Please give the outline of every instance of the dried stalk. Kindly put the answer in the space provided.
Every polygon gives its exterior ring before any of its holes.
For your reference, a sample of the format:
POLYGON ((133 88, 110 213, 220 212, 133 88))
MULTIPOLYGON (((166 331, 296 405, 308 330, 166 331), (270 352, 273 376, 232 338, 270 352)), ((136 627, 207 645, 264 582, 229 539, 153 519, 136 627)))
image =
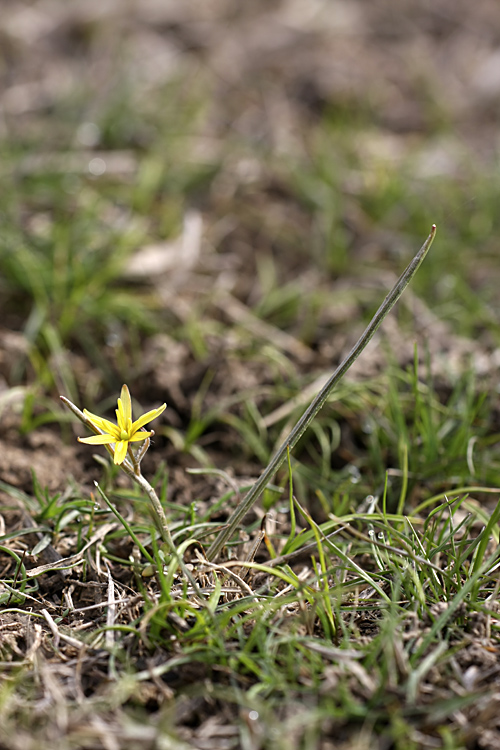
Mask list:
POLYGON ((231 537, 244 516, 252 507, 285 460, 288 451, 293 449, 305 431, 314 419, 339 382, 361 354, 376 332, 385 318, 392 309, 414 276, 428 252, 434 239, 437 225, 433 225, 428 237, 387 296, 356 344, 321 390, 282 444, 264 471, 232 514, 227 524, 219 533, 205 555, 210 562, 216 560, 225 544, 231 537))

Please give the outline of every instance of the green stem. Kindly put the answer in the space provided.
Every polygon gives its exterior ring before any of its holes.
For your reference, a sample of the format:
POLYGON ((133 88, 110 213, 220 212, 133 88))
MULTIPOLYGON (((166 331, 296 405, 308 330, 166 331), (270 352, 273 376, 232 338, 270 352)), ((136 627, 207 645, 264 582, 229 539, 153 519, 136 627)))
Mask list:
POLYGON ((171 552, 175 552, 175 547, 173 542, 165 513, 160 501, 154 489, 139 471, 139 473, 131 472, 125 469, 126 473, 137 483, 150 500, 159 523, 162 540, 167 544, 171 552))
POLYGON ((208 560, 213 561, 218 557, 223 547, 233 534, 242 519, 255 503, 269 482, 285 460, 288 451, 293 449, 305 431, 314 419, 339 382, 360 355, 372 338, 385 318, 399 299, 422 263, 430 248, 434 239, 437 227, 433 224, 430 234, 423 245, 400 277, 355 345, 321 390, 282 444, 266 468, 231 516, 227 524, 219 533, 206 554, 208 560))
POLYGON ((107 505, 108 507, 124 527, 127 533, 146 559, 152 564, 155 565, 155 560, 149 553, 142 544, 131 527, 108 498, 97 482, 95 481, 94 483, 97 490, 107 505))

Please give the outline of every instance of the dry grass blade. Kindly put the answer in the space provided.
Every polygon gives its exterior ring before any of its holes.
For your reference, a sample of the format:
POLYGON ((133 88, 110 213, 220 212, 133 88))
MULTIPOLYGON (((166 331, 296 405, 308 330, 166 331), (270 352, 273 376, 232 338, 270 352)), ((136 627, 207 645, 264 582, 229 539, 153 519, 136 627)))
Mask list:
POLYGON ((115 587, 109 564, 107 564, 108 589, 107 594, 107 610, 106 627, 107 627, 105 639, 106 647, 111 649, 114 644, 114 633, 112 629, 115 623, 116 615, 116 606, 115 587))
POLYGON ((54 637, 54 648, 57 649, 60 641, 61 640, 78 649, 85 648, 85 644, 78 640, 61 632, 50 614, 46 609, 42 609, 41 611, 54 637))
POLYGON ((82 560, 85 553, 89 548, 106 537, 109 532, 117 528, 117 523, 104 524, 93 534, 91 538, 82 548, 79 552, 66 558, 62 558, 52 563, 45 564, 29 570, 29 576, 30 578, 39 576, 49 571, 56 570, 62 570, 74 567, 82 560))
POLYGON ((314 419, 336 386, 361 354, 373 337, 383 321, 397 302, 421 265, 431 246, 437 230, 434 224, 428 237, 387 296, 354 347, 329 379, 280 447, 271 461, 248 493, 229 519, 227 525, 223 528, 207 551, 207 558, 212 561, 217 558, 225 544, 229 540, 244 516, 257 500, 268 483, 285 460, 288 451, 293 449, 297 442, 314 419))

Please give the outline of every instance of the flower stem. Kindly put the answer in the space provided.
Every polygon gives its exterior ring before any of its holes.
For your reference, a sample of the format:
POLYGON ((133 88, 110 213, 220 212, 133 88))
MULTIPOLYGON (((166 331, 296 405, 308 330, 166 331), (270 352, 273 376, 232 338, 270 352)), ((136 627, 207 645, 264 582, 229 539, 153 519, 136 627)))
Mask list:
POLYGON ((167 519, 164 510, 158 497, 154 489, 140 472, 131 471, 124 467, 125 472, 135 481, 147 496, 150 501, 159 524, 159 529, 163 542, 167 544, 170 552, 176 552, 175 547, 170 532, 167 519))

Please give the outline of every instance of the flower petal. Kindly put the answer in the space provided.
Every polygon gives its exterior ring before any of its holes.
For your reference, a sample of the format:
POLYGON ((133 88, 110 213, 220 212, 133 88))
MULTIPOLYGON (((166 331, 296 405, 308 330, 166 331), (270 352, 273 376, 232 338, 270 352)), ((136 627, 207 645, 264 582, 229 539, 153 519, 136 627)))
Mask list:
POLYGON ((132 433, 134 433, 146 424, 161 415, 166 408, 166 404, 163 404, 162 406, 156 409, 152 410, 148 412, 143 415, 132 424, 132 433))
POLYGON ((132 409, 130 393, 128 387, 124 384, 122 387, 120 397, 118 400, 118 408, 123 419, 125 424, 130 420, 132 420, 132 409))
POLYGON ((124 460, 127 454, 128 446, 128 441, 118 441, 115 446, 114 457, 114 464, 121 464, 124 460))
POLYGON ((90 437, 82 438, 78 437, 78 441, 82 443, 94 445, 104 445, 114 443, 116 442, 116 438, 108 434, 103 435, 95 435, 90 437))
POLYGON ((122 464, 126 456, 130 442, 138 442, 146 440, 155 433, 141 429, 144 425, 160 416, 166 408, 166 404, 141 416, 136 422, 132 422, 132 406, 130 394, 128 387, 125 383, 122 387, 120 396, 117 401, 117 407, 115 411, 117 419, 117 424, 90 412, 84 408, 84 413, 91 427, 103 433, 86 438, 77 438, 80 442, 93 445, 109 445, 114 444, 114 464, 122 464))
POLYGON ((129 438, 129 442, 135 442, 147 439, 149 437, 152 435, 152 432, 142 431, 142 430, 135 433, 129 438))
POLYGON ((116 437, 118 437, 118 429, 116 425, 108 420, 100 417, 84 409, 84 413, 88 420, 96 427, 104 432, 111 434, 111 435, 116 434, 116 437))

